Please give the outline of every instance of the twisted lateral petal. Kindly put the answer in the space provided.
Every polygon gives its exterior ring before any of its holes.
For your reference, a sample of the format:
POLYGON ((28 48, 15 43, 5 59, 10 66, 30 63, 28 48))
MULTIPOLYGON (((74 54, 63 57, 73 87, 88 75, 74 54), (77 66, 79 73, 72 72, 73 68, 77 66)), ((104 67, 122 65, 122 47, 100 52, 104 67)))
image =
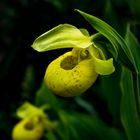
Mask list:
MULTIPOLYGON (((107 60, 103 59, 105 60, 100 59, 100 57, 98 57, 96 53, 98 52, 99 53, 97 48, 95 46, 93 47, 88 48, 90 49, 90 53, 93 59, 94 63, 94 65, 96 73, 100 74, 101 75, 108 75, 114 72, 115 70, 115 68, 113 64, 113 58, 111 58, 107 60)), ((104 55, 102 52, 102 57, 105 58, 103 55, 104 55)), ((101 51, 100 49, 100 53, 101 55, 101 51)))
POLYGON ((69 24, 60 24, 47 32, 38 37, 33 43, 32 47, 36 50, 40 52, 42 52, 56 49, 65 48, 86 48, 92 44, 90 37, 86 36, 77 28, 76 27, 69 24))
POLYGON ((44 79, 47 86, 53 93, 60 96, 69 97, 79 95, 87 90, 96 80, 98 75, 95 71, 94 66, 94 62, 92 57, 85 59, 77 63, 74 62, 72 52, 68 52, 63 55, 59 57, 50 63, 46 71, 45 77, 44 79))
POLYGON ((95 69, 96 73, 100 74, 101 75, 107 75, 112 73, 116 70, 115 69, 113 65, 113 59, 111 58, 107 60, 102 60, 95 57, 94 56, 95 69))

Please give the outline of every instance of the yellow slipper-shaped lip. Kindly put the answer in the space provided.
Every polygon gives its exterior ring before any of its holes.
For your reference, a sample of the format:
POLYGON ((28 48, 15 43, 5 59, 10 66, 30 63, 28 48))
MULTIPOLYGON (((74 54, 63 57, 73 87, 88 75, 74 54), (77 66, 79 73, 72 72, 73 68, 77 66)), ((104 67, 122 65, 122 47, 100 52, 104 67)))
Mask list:
POLYGON ((98 74, 95 71, 94 66, 94 62, 92 58, 93 57, 89 58, 83 60, 78 63, 76 63, 72 54, 72 52, 68 52, 63 55, 59 57, 50 63, 46 71, 45 77, 44 79, 48 88, 55 94, 60 96, 67 97, 75 96, 80 94, 86 91, 96 80, 98 74))
POLYGON ((26 118, 22 120, 17 124, 15 126, 13 129, 12 136, 13 140, 40 140, 41 136, 42 137, 44 130, 44 128, 42 122, 41 122, 39 117, 35 117, 31 118, 26 118))

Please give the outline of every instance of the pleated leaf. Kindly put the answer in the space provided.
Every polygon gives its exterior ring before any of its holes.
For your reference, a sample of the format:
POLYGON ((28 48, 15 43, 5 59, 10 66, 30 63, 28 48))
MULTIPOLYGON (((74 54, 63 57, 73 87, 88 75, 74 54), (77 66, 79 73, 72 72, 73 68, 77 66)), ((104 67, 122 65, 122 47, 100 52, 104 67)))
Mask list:
POLYGON ((140 43, 139 45, 138 41, 134 35, 130 30, 130 26, 128 24, 127 32, 125 38, 126 42, 130 49, 134 57, 134 59, 136 63, 138 70, 138 74, 136 73, 137 74, 133 74, 134 88, 136 101, 137 107, 137 109, 139 113, 139 118, 140 116, 140 73, 139 75, 140 71, 140 62, 139 64, 140 56, 140 43))
POLYGON ((137 105, 135 99, 135 95, 134 84, 132 72, 127 69, 124 66, 123 68, 121 78, 121 88, 122 92, 121 107, 120 105, 121 109, 120 111, 121 119, 122 123, 126 132, 128 139, 129 140, 136 140, 140 139, 140 122, 137 110, 137 105))
POLYGON ((125 140, 125 137, 121 132, 114 128, 109 127, 105 124, 98 118, 94 116, 91 116, 80 113, 69 113, 62 111, 60 111, 59 114, 61 120, 61 124, 57 130, 56 131, 61 140, 93 140, 91 139, 100 140, 125 140))

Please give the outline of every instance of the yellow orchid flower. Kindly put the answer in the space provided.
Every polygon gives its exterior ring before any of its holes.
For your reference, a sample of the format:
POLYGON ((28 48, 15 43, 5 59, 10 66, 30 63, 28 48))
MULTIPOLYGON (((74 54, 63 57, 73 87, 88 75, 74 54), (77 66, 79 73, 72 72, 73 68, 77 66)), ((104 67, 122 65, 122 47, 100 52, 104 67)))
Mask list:
POLYGON ((44 130, 44 128, 41 118, 37 116, 29 118, 26 118, 22 120, 17 124, 15 126, 13 129, 12 136, 13 140, 40 140, 43 134, 44 130))
POLYGON ((16 111, 18 118, 19 116, 22 120, 17 123, 14 127, 12 131, 12 139, 15 140, 40 140, 43 135, 45 130, 52 130, 56 128, 57 124, 57 122, 55 121, 50 121, 47 115, 48 114, 45 114, 41 108, 38 108, 27 102, 22 105, 22 106, 18 108, 17 113, 16 111))
POLYGON ((44 80, 47 86, 54 94, 59 95, 65 97, 69 97, 79 95, 87 90, 96 80, 99 74, 101 75, 105 75, 113 73, 115 69, 113 65, 113 59, 111 58, 105 61, 105 57, 101 51, 96 46, 92 41, 90 36, 88 34, 87 30, 83 29, 79 29, 69 24, 61 24, 56 27, 43 34, 36 39, 33 44, 32 47, 36 50, 40 52, 57 49, 64 48, 73 48, 72 51, 67 52, 56 59, 50 63, 46 71, 45 75, 44 80))

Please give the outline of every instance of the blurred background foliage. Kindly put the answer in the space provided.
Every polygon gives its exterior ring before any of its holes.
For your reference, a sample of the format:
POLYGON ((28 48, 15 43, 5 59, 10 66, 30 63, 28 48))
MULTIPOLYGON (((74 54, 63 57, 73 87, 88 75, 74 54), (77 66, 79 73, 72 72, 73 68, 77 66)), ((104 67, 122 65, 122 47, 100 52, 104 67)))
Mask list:
MULTIPOLYGON (((1 0, 0 5, 0 20, 0 38, 1 42, 0 49, 0 91, 1 95, 0 102, 0 139, 11 139, 11 132, 13 127, 18 121, 15 115, 15 111, 20 105, 26 101, 28 101, 34 104, 41 105, 46 102, 45 97, 48 98, 46 93, 40 100, 42 95, 36 98, 36 91, 40 88, 47 65, 58 56, 66 51, 65 49, 61 50, 56 50, 52 52, 38 53, 31 48, 31 45, 36 37, 61 23, 68 23, 74 25, 79 28, 87 28, 90 33, 96 33, 96 31, 80 16, 73 9, 79 9, 104 20, 114 28, 116 29, 119 34, 125 37, 128 23, 133 34, 137 40, 137 45, 140 41, 140 0, 8 0, 1 0)), ((116 64, 116 72, 110 76, 103 76, 98 78, 96 82, 86 93, 79 97, 71 98, 62 98, 58 97, 59 103, 54 99, 47 101, 53 106, 55 106, 61 102, 64 110, 67 110, 67 113, 62 111, 59 115, 63 122, 67 122, 72 124, 73 128, 68 128, 73 135, 69 138, 71 140, 76 138, 77 133, 81 135, 81 138, 91 140, 91 133, 96 140, 102 140, 106 137, 111 140, 112 138, 122 140, 127 139, 120 119, 120 104, 121 94, 120 83, 119 83, 121 74, 120 65, 116 64), (78 113, 83 113, 84 116, 78 114, 77 118, 67 115, 71 112, 78 113), (87 136, 82 136, 85 130, 87 132, 87 136), (81 130, 77 128, 80 123, 81 130), (89 124, 87 129, 85 124, 89 124), (94 115, 94 119, 90 117, 94 115)), ((56 139, 52 133, 48 133, 47 138, 51 140, 56 139)), ((65 139, 65 137, 61 135, 60 139, 65 139)), ((61 132, 56 132, 57 136, 61 132)), ((53 112, 47 112, 51 115, 53 112)), ((67 123, 64 127, 68 127, 67 123)))

